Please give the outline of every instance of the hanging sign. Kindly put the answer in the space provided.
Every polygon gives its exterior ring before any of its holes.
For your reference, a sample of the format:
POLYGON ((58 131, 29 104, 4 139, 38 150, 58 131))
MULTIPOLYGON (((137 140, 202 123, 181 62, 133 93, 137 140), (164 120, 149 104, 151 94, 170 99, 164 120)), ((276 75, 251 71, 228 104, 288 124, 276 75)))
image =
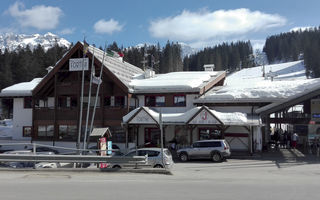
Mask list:
POLYGON ((81 71, 83 70, 87 71, 89 68, 89 59, 87 58, 76 58, 74 59, 69 59, 69 71, 81 71))

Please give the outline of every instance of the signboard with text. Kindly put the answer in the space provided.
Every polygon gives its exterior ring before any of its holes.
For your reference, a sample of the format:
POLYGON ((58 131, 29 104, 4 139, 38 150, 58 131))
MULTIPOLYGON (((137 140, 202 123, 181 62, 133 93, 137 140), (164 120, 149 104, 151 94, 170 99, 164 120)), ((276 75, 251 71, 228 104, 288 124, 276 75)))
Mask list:
POLYGON ((213 115, 206 110, 202 110, 198 115, 189 122, 189 124, 221 124, 213 115))
POLYGON ((89 68, 89 59, 87 58, 75 58, 73 59, 69 59, 69 71, 80 71, 85 70, 86 72, 89 68))

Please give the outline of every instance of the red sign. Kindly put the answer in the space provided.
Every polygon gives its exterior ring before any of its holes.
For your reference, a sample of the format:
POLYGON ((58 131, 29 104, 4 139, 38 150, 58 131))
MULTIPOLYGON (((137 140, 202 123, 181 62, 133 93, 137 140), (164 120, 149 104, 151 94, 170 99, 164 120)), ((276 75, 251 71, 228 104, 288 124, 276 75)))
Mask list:
MULTIPOLYGON (((103 137, 99 139, 100 143, 100 151, 101 149, 100 154, 102 156, 106 156, 107 145, 107 141, 106 137, 103 137)), ((107 168, 108 164, 106 163, 100 163, 100 168, 107 168)))

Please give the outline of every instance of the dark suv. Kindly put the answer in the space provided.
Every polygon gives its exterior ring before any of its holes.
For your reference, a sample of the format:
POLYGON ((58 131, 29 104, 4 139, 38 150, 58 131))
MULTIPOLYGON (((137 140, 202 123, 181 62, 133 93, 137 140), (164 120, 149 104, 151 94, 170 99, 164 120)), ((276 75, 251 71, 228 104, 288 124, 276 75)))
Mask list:
POLYGON ((185 162, 191 159, 210 159, 215 162, 220 162, 231 155, 230 148, 229 144, 224 140, 220 139, 222 140, 204 140, 195 142, 190 148, 186 148, 180 149, 177 152, 178 156, 182 162, 185 162))

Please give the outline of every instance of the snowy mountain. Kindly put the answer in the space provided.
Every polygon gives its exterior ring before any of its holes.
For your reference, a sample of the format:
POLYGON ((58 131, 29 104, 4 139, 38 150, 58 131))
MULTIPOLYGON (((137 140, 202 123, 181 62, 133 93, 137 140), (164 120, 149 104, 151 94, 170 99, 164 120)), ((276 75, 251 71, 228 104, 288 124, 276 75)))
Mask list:
POLYGON ((37 34, 28 35, 22 34, 5 33, 7 34, 0 35, 0 48, 3 53, 7 47, 9 51, 13 51, 16 50, 19 46, 23 48, 27 47, 28 44, 31 50, 32 50, 38 46, 39 44, 46 50, 47 50, 51 47, 53 47, 56 43, 60 46, 70 47, 71 43, 65 39, 58 36, 49 32, 43 35, 37 34))
POLYGON ((182 58, 186 57, 184 56, 189 56, 193 54, 197 53, 198 50, 194 48, 193 48, 190 46, 184 43, 180 42, 179 43, 181 47, 182 53, 182 58))

